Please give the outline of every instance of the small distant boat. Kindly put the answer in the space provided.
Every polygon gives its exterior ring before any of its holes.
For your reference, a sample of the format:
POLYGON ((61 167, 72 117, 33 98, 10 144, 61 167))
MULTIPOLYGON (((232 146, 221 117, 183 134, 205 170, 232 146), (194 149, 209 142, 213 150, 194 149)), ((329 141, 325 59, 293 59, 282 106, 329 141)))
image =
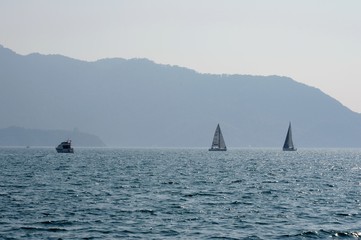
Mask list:
POLYGON ((227 150, 223 136, 220 127, 218 123, 213 139, 212 145, 209 151, 225 151, 227 150))
POLYGON ((71 140, 66 140, 68 141, 65 141, 61 143, 56 147, 56 151, 59 153, 74 153, 74 149, 71 146, 71 140))
POLYGON ((289 125, 285 141, 283 147, 283 151, 295 151, 297 150, 294 146, 292 138, 292 134, 291 123, 289 123, 289 125))

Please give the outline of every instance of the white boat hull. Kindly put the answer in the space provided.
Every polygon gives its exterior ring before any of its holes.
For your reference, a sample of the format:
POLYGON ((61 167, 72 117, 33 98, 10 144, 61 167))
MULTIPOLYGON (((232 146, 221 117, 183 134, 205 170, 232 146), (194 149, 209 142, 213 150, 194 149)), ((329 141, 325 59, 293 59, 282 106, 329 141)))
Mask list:
POLYGON ((56 148, 56 151, 59 153, 74 153, 74 149, 73 148, 67 149, 60 149, 56 148))

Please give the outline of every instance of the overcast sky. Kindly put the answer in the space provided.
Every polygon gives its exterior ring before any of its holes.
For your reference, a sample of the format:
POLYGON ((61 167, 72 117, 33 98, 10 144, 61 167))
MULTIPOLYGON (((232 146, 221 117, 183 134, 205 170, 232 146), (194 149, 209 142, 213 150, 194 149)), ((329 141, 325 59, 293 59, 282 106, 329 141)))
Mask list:
POLYGON ((37 52, 44 54, 60 54, 79 59, 91 61, 109 57, 134 58, 148 58, 158 63, 184 66, 203 73, 218 73, 264 75, 279 75, 291 77, 297 81, 319 88, 356 112, 361 112, 361 0, 355 0, 130 0, 0 0, 0 44, 20 54, 26 54, 37 52))

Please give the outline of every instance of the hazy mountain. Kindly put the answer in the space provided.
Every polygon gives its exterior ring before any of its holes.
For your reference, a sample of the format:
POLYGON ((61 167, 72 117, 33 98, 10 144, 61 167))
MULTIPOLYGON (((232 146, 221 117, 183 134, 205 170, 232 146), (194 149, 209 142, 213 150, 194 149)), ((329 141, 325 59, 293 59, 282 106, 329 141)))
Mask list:
POLYGON ((216 125, 220 123, 226 143, 230 147, 245 147, 249 146, 270 147, 282 147, 289 121, 293 124, 293 134, 296 147, 361 147, 361 115, 351 111, 334 99, 315 88, 301 84, 287 77, 273 76, 227 75, 201 74, 192 70, 175 66, 161 65, 145 59, 105 59, 94 62, 80 61, 58 55, 48 55, 32 54, 25 56, 19 55, 6 48, 0 47, 0 106, 1 112, 0 127, 17 126, 40 129, 71 129, 75 128, 100 136, 108 146, 187 147, 209 147, 216 125))
POLYGON ((72 131, 54 130, 44 130, 28 129, 17 127, 7 127, 9 128, 0 129, 0 146, 57 146, 60 142, 68 140, 66 139, 71 139, 74 146, 97 147, 104 147, 105 145, 99 138, 93 135, 77 131, 76 129, 72 131))

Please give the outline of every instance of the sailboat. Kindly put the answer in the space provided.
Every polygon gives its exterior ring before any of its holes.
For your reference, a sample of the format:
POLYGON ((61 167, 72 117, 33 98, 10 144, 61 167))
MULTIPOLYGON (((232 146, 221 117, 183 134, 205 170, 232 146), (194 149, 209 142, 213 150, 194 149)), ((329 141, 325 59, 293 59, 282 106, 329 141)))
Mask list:
POLYGON ((292 138, 292 134, 291 123, 290 121, 289 125, 285 141, 283 147, 283 151, 295 151, 297 150, 294 146, 292 138))
POLYGON ((212 145, 209 151, 225 151, 227 150, 223 136, 220 128, 219 124, 218 124, 214 134, 212 145))

